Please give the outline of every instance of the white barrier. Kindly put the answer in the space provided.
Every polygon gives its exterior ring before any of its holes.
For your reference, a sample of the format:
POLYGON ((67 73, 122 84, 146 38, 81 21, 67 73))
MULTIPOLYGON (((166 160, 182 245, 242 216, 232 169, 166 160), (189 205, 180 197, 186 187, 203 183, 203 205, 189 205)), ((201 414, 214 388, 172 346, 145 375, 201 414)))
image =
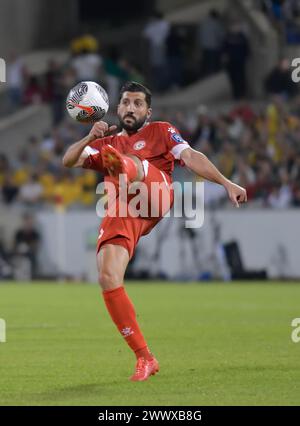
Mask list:
MULTIPOLYGON (((218 247, 215 239, 218 226, 220 231, 220 240, 224 243, 235 240, 239 243, 245 267, 251 269, 266 269, 270 278, 291 278, 300 277, 299 247, 300 235, 300 213, 298 209, 281 211, 267 210, 241 210, 218 210, 215 214, 205 210, 204 226, 196 231, 196 237, 192 240, 182 225, 183 221, 177 218, 171 218, 163 219, 157 227, 147 236, 140 240, 135 265, 136 270, 146 270, 153 274, 159 271, 165 274, 169 278, 195 278, 204 272, 208 271, 216 275, 221 273, 217 271, 216 258, 218 247)), ((79 277, 85 276, 91 281, 96 281, 97 277, 95 258, 95 246, 97 238, 97 229, 100 221, 95 212, 70 212, 63 218, 64 226, 61 227, 56 213, 41 212, 37 217, 42 227, 44 244, 41 256, 44 269, 79 277)))

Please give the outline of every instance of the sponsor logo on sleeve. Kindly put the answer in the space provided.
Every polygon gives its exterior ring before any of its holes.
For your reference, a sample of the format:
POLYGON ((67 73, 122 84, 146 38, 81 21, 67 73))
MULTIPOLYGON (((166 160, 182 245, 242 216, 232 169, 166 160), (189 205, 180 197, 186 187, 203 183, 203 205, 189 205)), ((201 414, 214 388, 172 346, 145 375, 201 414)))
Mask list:
POLYGON ((172 134, 171 138, 177 143, 187 143, 182 137, 180 134, 176 133, 174 134, 172 134))

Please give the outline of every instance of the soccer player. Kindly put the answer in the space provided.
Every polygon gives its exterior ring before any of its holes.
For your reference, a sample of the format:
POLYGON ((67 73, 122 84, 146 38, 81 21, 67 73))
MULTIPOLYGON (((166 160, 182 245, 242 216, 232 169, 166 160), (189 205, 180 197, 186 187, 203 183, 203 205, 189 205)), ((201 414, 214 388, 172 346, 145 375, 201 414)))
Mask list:
MULTIPOLYGON (((63 159, 63 165, 67 167, 80 167, 97 170, 105 174, 105 180, 115 182, 121 192, 118 182, 119 174, 126 177, 125 187, 142 181, 150 191, 152 182, 158 183, 165 189, 163 197, 168 198, 169 206, 173 203, 172 179, 171 175, 175 161, 179 161, 195 173, 206 179, 224 186, 231 201, 238 207, 240 203, 247 201, 246 191, 223 176, 205 155, 191 148, 181 136, 176 128, 167 122, 150 122, 151 112, 151 92, 143 85, 133 82, 128 82, 121 89, 117 111, 122 131, 114 135, 117 128, 102 121, 95 123, 88 135, 68 148, 63 159)), ((134 307, 126 292, 123 282, 127 265, 133 254, 140 237, 150 232, 167 211, 161 199, 155 200, 149 197, 148 204, 156 204, 158 214, 146 217, 131 215, 129 211, 126 217, 117 214, 113 217, 107 214, 101 222, 97 247, 97 264, 99 275, 99 281, 106 306, 111 318, 137 358, 135 371, 130 380, 135 381, 144 381, 159 371, 159 363, 149 349, 138 323, 134 307)))

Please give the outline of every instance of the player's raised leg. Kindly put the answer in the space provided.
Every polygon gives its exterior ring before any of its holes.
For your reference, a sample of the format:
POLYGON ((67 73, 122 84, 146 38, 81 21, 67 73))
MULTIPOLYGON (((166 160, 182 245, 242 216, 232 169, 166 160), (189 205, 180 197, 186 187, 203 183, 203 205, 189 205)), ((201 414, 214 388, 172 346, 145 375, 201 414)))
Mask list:
POLYGON ((97 256, 97 263, 99 274, 99 280, 103 293, 103 297, 108 311, 112 319, 119 331, 135 354, 137 359, 136 370, 134 374, 131 378, 132 381, 144 381, 151 375, 153 375, 160 369, 157 361, 151 353, 144 338, 137 321, 134 307, 124 288, 124 279, 125 271, 129 261, 129 254, 124 246, 113 244, 104 244, 101 248, 97 256))

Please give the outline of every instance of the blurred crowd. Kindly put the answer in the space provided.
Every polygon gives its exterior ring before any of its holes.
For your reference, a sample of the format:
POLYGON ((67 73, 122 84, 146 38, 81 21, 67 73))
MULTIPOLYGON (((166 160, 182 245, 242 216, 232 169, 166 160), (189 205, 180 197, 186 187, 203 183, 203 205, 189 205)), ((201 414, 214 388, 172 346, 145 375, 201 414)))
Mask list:
POLYGON ((86 127, 84 129, 72 122, 64 121, 59 126, 54 128, 49 134, 45 134, 41 140, 33 136, 21 147, 17 155, 12 158, 0 154, 0 182, 2 203, 9 205, 17 204, 31 208, 39 208, 43 205, 58 205, 66 207, 73 205, 90 206, 94 200, 96 180, 95 172, 89 171, 82 173, 78 170, 70 170, 62 167, 62 157, 67 146, 83 136, 83 131, 87 132, 86 127))
MULTIPOLYGON (((69 60, 63 64, 54 59, 50 60, 44 73, 40 74, 32 74, 25 65, 22 59, 12 52, 7 61, 7 86, 11 110, 33 103, 46 102, 51 105, 53 114, 53 123, 57 125, 64 116, 64 100, 70 88, 80 81, 87 80, 101 81, 108 93, 111 105, 117 105, 119 89, 125 81, 132 80, 149 85, 154 93, 162 93, 176 90, 195 81, 223 70, 227 73, 231 86, 233 99, 238 100, 244 98, 248 94, 247 73, 247 64, 252 54, 247 25, 232 13, 222 13, 212 8, 197 25, 189 26, 172 24, 159 12, 153 12, 133 42, 126 46, 118 44, 104 44, 94 36, 89 34, 80 36, 71 41, 69 60), (136 46, 132 52, 132 44, 136 46)), ((260 5, 273 20, 279 18, 290 28, 290 21, 295 27, 299 21, 299 2, 291 0, 281 1, 260 1, 260 5)), ((300 43, 300 38, 294 41, 300 43)))
POLYGON ((300 4, 299 0, 258 0, 259 6, 267 15, 271 20, 275 27, 278 31, 282 37, 283 41, 289 44, 296 44, 300 43, 300 4))
POLYGON ((246 66, 250 54, 249 41, 243 23, 235 17, 227 17, 212 9, 198 24, 192 27, 172 24, 159 12, 154 12, 149 18, 134 41, 127 47, 117 44, 104 44, 92 35, 84 35, 71 40, 69 61, 61 65, 54 59, 50 60, 45 71, 41 74, 32 74, 22 59, 12 52, 7 61, 7 86, 11 110, 33 103, 46 102, 51 104, 53 112, 53 121, 55 125, 62 119, 63 101, 69 89, 79 81, 88 80, 100 81, 107 91, 112 105, 117 104, 119 87, 126 81, 132 80, 147 84, 152 88, 153 92, 163 92, 175 90, 199 79, 225 69, 232 85, 232 92, 235 99, 242 98, 247 93, 246 66), (136 50, 132 51, 133 42, 136 50))
POLYGON ((38 258, 38 254, 40 247, 41 239, 41 235, 34 218, 30 213, 24 213, 20 225, 16 228, 9 245, 6 240, 4 229, 0 228, 0 280, 13 278, 19 280, 27 280, 38 277, 39 273, 38 258))
MULTIPOLYGON (((7 62, 7 94, 10 100, 5 105, 5 110, 13 111, 26 105, 46 103, 50 106, 52 115, 52 128, 40 138, 33 136, 22 142, 16 155, 10 156, 0 153, 0 207, 7 206, 29 212, 24 216, 22 225, 15 232, 11 246, 8 251, 0 232, 0 277, 34 277, 38 276, 37 259, 41 236, 32 214, 41 209, 89 209, 94 207, 97 200, 96 186, 104 177, 91 170, 67 169, 62 167, 62 157, 67 147, 87 134, 89 128, 66 117, 65 102, 67 93, 77 82, 85 80, 100 81, 107 91, 113 111, 118 101, 119 89, 125 81, 132 80, 148 85, 154 93, 163 93, 177 90, 195 80, 206 77, 223 70, 227 73, 231 88, 233 105, 221 112, 200 104, 196 110, 174 111, 171 105, 169 111, 154 110, 153 119, 167 121, 175 125, 191 146, 207 155, 224 175, 247 189, 249 208, 262 207, 277 209, 300 207, 300 97, 297 85, 292 82, 290 61, 286 58, 281 58, 278 63, 264 78, 265 101, 254 107, 247 97, 247 63, 252 54, 246 28, 239 19, 225 16, 212 9, 192 31, 183 26, 170 24, 161 13, 155 12, 144 25, 139 36, 143 42, 136 49, 143 48, 147 62, 141 63, 139 55, 130 54, 116 45, 103 46, 93 35, 86 35, 75 38, 70 44, 70 59, 63 64, 54 59, 50 60, 43 74, 31 74, 23 60, 13 52, 7 62)), ((268 16, 287 43, 300 43, 300 0, 253 0, 268 16)), ((206 182, 205 191, 206 205, 228 207, 230 203, 223 188, 206 182)), ((183 182, 193 177, 187 175, 185 170, 177 165, 174 175, 175 179, 183 182)), ((113 116, 112 121, 117 122, 117 117, 113 116)))
MULTIPOLYGON (((289 108, 287 103, 281 95, 273 95, 271 102, 260 111, 254 110, 245 102, 241 102, 229 112, 215 117, 208 112, 205 107, 200 107, 198 113, 198 124, 190 139, 192 146, 206 154, 216 164, 223 174, 247 189, 249 205, 260 207, 283 208, 300 206, 300 108, 299 99, 295 101, 293 107, 289 108)), ((211 185, 209 199, 210 203, 225 202, 224 195, 216 185, 211 185)))
MULTIPOLYGON (((182 28, 170 24, 161 13, 155 12, 143 28, 141 35, 148 49, 149 75, 144 75, 142 70, 115 46, 100 46, 98 41, 93 35, 84 35, 72 40, 70 48, 71 53, 69 61, 63 65, 54 60, 49 61, 46 71, 41 75, 31 75, 20 58, 13 54, 9 58, 7 70, 7 87, 12 108, 46 101, 51 106, 53 127, 41 139, 33 136, 21 145, 17 156, 11 158, 0 153, 0 202, 7 205, 24 205, 32 208, 57 205, 67 208, 90 207, 95 203, 95 185, 102 178, 92 171, 69 170, 62 167, 61 160, 67 146, 85 135, 88 129, 66 118, 65 101, 68 91, 78 82, 84 80, 100 81, 108 92, 112 111, 118 100, 119 87, 127 80, 134 80, 148 85, 155 93, 175 89, 185 84, 186 52, 186 34, 182 28)), ((247 90, 246 67, 248 58, 251 54, 247 33, 239 20, 222 16, 215 10, 210 10, 197 27, 193 40, 200 59, 194 61, 197 67, 197 76, 208 76, 224 68, 228 75, 236 107, 225 113, 215 113, 202 104, 194 111, 168 113, 155 110, 155 119, 166 120, 177 126, 183 136, 192 146, 206 154, 226 176, 247 187, 249 202, 276 208, 300 206, 300 111, 297 85, 291 81, 290 61, 283 57, 265 78, 265 88, 267 103, 258 110, 252 108, 246 100, 247 90)), ((291 0, 284 3, 279 1, 263 1, 259 4, 268 13, 277 14, 279 7, 287 22, 289 15, 294 22, 298 15, 298 3, 291 0)), ((210 202, 223 202, 224 193, 215 186, 208 188, 210 202)))
POLYGON ((7 72, 7 83, 9 102, 9 107, 6 111, 12 111, 26 105, 35 104, 46 103, 51 106, 53 121, 54 126, 59 124, 64 117, 65 111, 65 101, 68 91, 79 82, 84 80, 91 81, 100 81, 108 92, 111 105, 115 105, 117 101, 118 90, 123 83, 128 80, 134 80, 143 83, 143 77, 125 58, 121 57, 117 48, 110 48, 105 57, 99 53, 99 47, 98 42, 93 36, 87 35, 73 40, 71 44, 71 54, 70 58, 66 63, 62 64, 54 59, 49 60, 47 67, 44 73, 35 75, 31 74, 21 58, 12 53, 8 59, 7 72))
MULTIPOLYGON (((54 124, 59 123, 63 116, 64 99, 70 87, 83 80, 93 80, 100 81, 107 91, 112 105, 117 104, 119 87, 126 81, 132 80, 149 85, 153 91, 161 93, 175 90, 201 78, 211 75, 221 70, 226 71, 232 88, 232 97, 237 100, 247 96, 247 64, 252 53, 246 24, 231 12, 222 13, 212 8, 198 25, 188 26, 171 24, 160 12, 153 12, 136 38, 128 47, 117 44, 104 44, 92 35, 83 35, 71 40, 69 60, 62 65, 55 60, 50 60, 44 74, 31 74, 22 59, 12 52, 7 62, 7 85, 11 109, 38 102, 48 102, 52 107, 54 124), (133 42, 136 50, 132 51, 133 42)), ((299 22, 299 2, 291 0, 281 1, 261 0, 260 5, 276 24, 277 20, 286 23, 286 28, 296 28, 299 22)), ((293 40, 299 43, 300 37, 293 40)), ((293 34, 296 38, 296 29, 293 34)))
MULTIPOLYGON (((300 207, 300 104, 299 97, 294 98, 293 102, 287 102, 282 94, 272 94, 270 102, 266 107, 253 109, 247 101, 239 101, 229 112, 217 114, 201 104, 196 111, 167 113, 156 111, 154 119, 169 121, 178 128, 184 138, 189 141, 192 147, 204 153, 214 162, 224 175, 247 188, 249 203, 263 207, 282 208, 293 206, 300 207)), ((1 202, 7 205, 20 205, 29 208, 38 208, 57 205, 66 208, 89 208, 95 204, 95 187, 102 177, 97 175, 94 171, 70 170, 62 167, 62 157, 66 147, 87 133, 87 127, 66 119, 40 140, 33 136, 23 144, 17 156, 10 158, 2 154, 0 158, 0 178, 1 202)), ((207 186, 208 203, 225 203, 226 198, 218 185, 207 186)), ((179 167, 175 179, 185 179, 179 167)))

